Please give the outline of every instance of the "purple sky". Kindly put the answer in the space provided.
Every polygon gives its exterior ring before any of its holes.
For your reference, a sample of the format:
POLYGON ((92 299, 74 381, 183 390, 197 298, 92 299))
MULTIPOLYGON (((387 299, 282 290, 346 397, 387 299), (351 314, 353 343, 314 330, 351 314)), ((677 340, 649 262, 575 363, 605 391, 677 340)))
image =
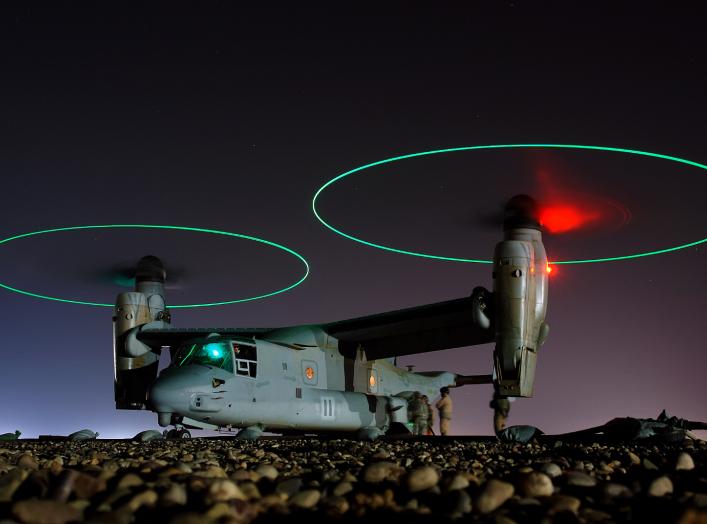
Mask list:
MULTIPOLYGON (((488 10, 427 10, 408 6, 369 13, 360 8, 340 13, 291 8, 268 11, 219 6, 199 11, 3 8, 0 19, 1 67, 0 173, 3 181, 2 236, 55 227, 121 222, 183 225, 226 230, 265 238, 299 250, 311 262, 312 274, 302 286, 276 298, 225 307, 172 312, 176 326, 275 326, 325 322, 465 296, 477 285, 491 286, 489 267, 412 258, 355 244, 324 229, 311 214, 311 197, 324 182, 348 169, 395 155, 466 145, 534 142, 595 144, 654 151, 707 163, 707 81, 703 40, 704 8, 640 12, 603 9, 536 11, 530 3, 516 2, 488 10)), ((632 213, 630 222, 614 232, 605 227, 546 239, 550 259, 621 255, 704 239, 707 224, 705 172, 669 162, 604 153, 528 150, 461 154, 402 162, 361 173, 336 185, 322 197, 321 209, 334 225, 376 243, 452 256, 489 258, 500 233, 479 224, 513 193, 534 190, 541 172, 548 172, 561 189, 616 200, 632 213)), ((539 359, 535 397, 514 402, 510 423, 533 424, 548 432, 563 432, 599 424, 617 416, 655 417, 663 408, 680 417, 706 421, 705 382, 707 351, 703 327, 707 305, 706 247, 695 247, 681 252, 630 261, 560 268, 552 275, 548 319, 552 331, 539 359)), ((127 436, 156 425, 155 415, 114 410, 110 309, 51 303, 4 292, 0 294, 0 395, 0 432, 21 429, 25 436, 67 433, 87 426, 106 436, 127 436)), ((296 279, 301 269, 294 260, 262 246, 193 234, 114 231, 69 233, 0 246, 0 282, 42 293, 111 302, 120 290, 99 278, 111 265, 135 260, 149 251, 186 270, 184 288, 169 292, 172 303, 227 299, 270 291, 296 279)), ((490 434, 490 386, 471 386, 454 391, 454 433, 490 434)), ((490 372, 491 345, 399 359, 419 370, 442 369, 466 373, 490 372)))

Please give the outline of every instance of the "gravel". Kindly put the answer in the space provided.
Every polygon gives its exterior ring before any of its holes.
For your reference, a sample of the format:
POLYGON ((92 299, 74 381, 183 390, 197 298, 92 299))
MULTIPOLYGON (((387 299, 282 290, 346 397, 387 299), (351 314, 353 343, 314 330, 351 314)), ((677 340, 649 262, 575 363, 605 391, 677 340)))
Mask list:
POLYGON ((351 522, 363 519, 401 518, 406 522, 470 520, 474 522, 660 522, 707 523, 707 442, 689 441, 681 445, 656 445, 552 442, 521 444, 502 443, 488 439, 456 439, 437 438, 367 442, 340 439, 290 438, 247 441, 228 439, 155 440, 143 442, 90 440, 78 441, 9 441, 0 443, 0 522, 63 524, 77 521, 124 524, 135 522, 201 523, 300 522, 351 522))

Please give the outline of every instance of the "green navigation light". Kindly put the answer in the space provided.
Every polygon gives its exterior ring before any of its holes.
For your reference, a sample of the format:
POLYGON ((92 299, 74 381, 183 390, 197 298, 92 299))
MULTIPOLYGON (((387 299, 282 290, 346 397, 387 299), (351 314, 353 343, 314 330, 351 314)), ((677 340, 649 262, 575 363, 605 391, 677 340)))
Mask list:
MULTIPOLYGON (((506 144, 469 146, 427 151, 398 156, 385 159, 354 168, 335 177, 328 181, 318 189, 311 202, 313 212, 317 219, 325 226, 337 234, 354 241, 371 247, 401 254, 426 258, 456 262, 490 264, 493 260, 450 257, 400 249, 367 241, 346 233, 327 222, 320 214, 317 209, 317 200, 326 189, 346 177, 373 167, 381 165, 418 157, 456 152, 479 150, 498 149, 531 148, 548 148, 605 151, 648 157, 671 161, 707 170, 707 165, 678 157, 645 151, 603 146, 568 144, 551 144, 532 143, 528 144, 506 144)), ((577 260, 563 260, 550 262, 552 265, 593 263, 624 260, 661 254, 681 250, 707 242, 707 237, 696 241, 662 249, 619 256, 577 260)))
POLYGON ((222 356, 223 352, 220 343, 213 343, 205 345, 205 349, 208 355, 214 358, 218 358, 222 356))
MULTIPOLYGON (((288 247, 260 238, 231 232, 200 228, 182 226, 162 225, 128 224, 109 224, 107 225, 91 225, 66 227, 43 230, 25 233, 6 238, 0 240, 0 245, 21 239, 46 234, 70 231, 104 229, 150 229, 183 231, 225 236, 253 241, 271 246, 290 254, 300 260, 304 266, 304 273, 299 280, 289 286, 264 294, 245 298, 205 303, 174 305, 170 305, 169 309, 219 306, 257 300, 283 293, 292 289, 301 284, 307 277, 310 271, 309 264, 303 256, 288 247)), ((78 300, 55 297, 36 293, 16 288, 0 282, 0 287, 9 291, 37 298, 59 302, 102 307, 114 307, 114 304, 78 300)))

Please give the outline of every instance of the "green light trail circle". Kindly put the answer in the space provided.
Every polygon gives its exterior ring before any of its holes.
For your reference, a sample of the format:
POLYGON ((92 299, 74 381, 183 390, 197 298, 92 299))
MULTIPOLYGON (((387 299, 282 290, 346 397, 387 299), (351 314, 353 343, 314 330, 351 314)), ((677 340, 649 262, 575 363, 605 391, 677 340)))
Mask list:
MULTIPOLYGON (((257 300, 273 296, 290 290, 301 284, 307 277, 310 271, 309 264, 303 256, 288 247, 260 238, 231 232, 200 228, 182 226, 162 225, 128 224, 109 224, 107 225, 97 225, 75 226, 50 229, 31 232, 17 235, 0 240, 0 245, 16 240, 45 234, 69 231, 104 229, 149 229, 185 231, 238 238, 257 242, 271 246, 290 254, 298 259, 303 263, 305 270, 304 275, 296 282, 288 286, 266 294, 239 299, 216 302, 178 305, 168 305, 170 309, 181 309, 218 306, 257 300)), ((114 304, 85 301, 62 298, 39 294, 15 288, 0 282, 0 287, 9 291, 41 299, 67 303, 103 307, 114 307, 114 304)))
MULTIPOLYGON (((492 264, 492 260, 450 257, 399 249, 384 245, 373 243, 346 233, 336 228, 325 220, 317 210, 317 200, 327 188, 346 177, 373 167, 407 159, 438 154, 466 151, 496 149, 533 148, 548 148, 605 151, 663 159, 695 167, 707 171, 707 165, 681 158, 657 153, 615 147, 569 144, 551 144, 532 143, 528 144, 506 144, 469 146, 427 151, 393 157, 371 163, 352 169, 337 176, 328 181, 318 189, 312 200, 312 210, 318 220, 325 226, 337 234, 354 241, 375 248, 406 255, 448 261, 469 263, 492 264)), ((578 264, 604 262, 632 259, 672 252, 691 247, 707 242, 707 238, 703 238, 689 243, 648 252, 644 252, 612 257, 590 259, 554 261, 550 264, 578 264)))

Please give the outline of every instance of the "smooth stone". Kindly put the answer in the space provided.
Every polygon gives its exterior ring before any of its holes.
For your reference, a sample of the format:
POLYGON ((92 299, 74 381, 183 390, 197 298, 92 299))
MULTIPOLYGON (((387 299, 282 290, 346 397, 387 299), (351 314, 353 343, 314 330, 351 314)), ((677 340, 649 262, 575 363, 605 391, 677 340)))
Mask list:
POLYGON ((306 509, 314 507, 319 501, 321 494, 318 490, 314 489, 307 489, 297 493, 292 497, 290 499, 291 504, 300 508, 306 509))
POLYGON ((33 470, 39 470, 39 464, 35 457, 28 453, 24 453, 20 455, 17 461, 17 466, 20 467, 33 470))
POLYGON ((516 496, 517 501, 518 505, 523 506, 537 506, 541 505, 541 503, 537 498, 531 497, 520 497, 516 496))
POLYGON ((15 492, 26 478, 27 478, 29 474, 28 470, 21 468, 16 468, 0 477, 0 502, 10 502, 15 492))
POLYGON ((446 491, 450 491, 463 490, 469 487, 470 483, 468 478, 464 475, 457 473, 448 481, 445 487, 446 491))
POLYGON ((661 497, 673 493, 673 484, 671 480, 666 476, 662 476, 653 480, 649 486, 648 491, 648 495, 656 497, 661 497))
POLYGON ((158 495, 154 490, 148 489, 137 494, 132 497, 127 503, 124 507, 132 512, 136 511, 143 506, 151 506, 155 505, 158 500, 158 495))
POLYGON ((224 502, 218 502, 211 507, 205 514, 206 520, 214 522, 219 520, 225 517, 233 516, 234 511, 232 507, 228 504, 224 502))
POLYGON ((66 469, 61 472, 58 477, 51 492, 51 499, 60 502, 66 502, 73 491, 74 481, 76 477, 80 474, 78 471, 66 469))
POLYGON ((472 511, 472 501, 470 496, 464 489, 452 490, 448 495, 447 504, 444 506, 451 508, 447 513, 455 519, 472 511))
POLYGON ((116 485, 116 490, 127 489, 143 485, 143 481, 141 477, 133 473, 125 473, 119 480, 116 485))
POLYGON ((335 512, 339 514, 344 514, 350 509, 350 505, 346 498, 342 496, 333 496, 326 499, 326 507, 330 510, 335 512))
POLYGON ((270 464, 261 464, 256 468, 255 472, 262 477, 267 478, 271 480, 275 480, 279 474, 278 470, 270 464))
POLYGON ((504 504, 509 499, 513 496, 515 490, 512 484, 496 479, 491 479, 486 484, 477 498, 475 506, 482 514, 486 514, 492 512, 504 504))
POLYGON ((232 481, 228 479, 216 479, 207 487, 207 498, 212 502, 223 502, 233 500, 246 500, 247 498, 240 488, 232 481))
POLYGON ((301 490, 303 484, 303 480, 298 477, 294 477, 279 483, 276 488, 276 492, 284 494, 290 497, 301 490))
POLYGON ((97 493, 106 490, 106 481, 103 479, 95 477, 85 473, 78 473, 73 479, 73 491, 78 499, 89 499, 97 493))
POLYGON ((653 471, 658 470, 658 466, 650 460, 646 458, 644 458, 642 462, 643 467, 647 470, 649 470, 653 471))
POLYGON ((226 479, 227 475, 221 467, 212 465, 205 469, 200 471, 195 472, 195 474, 202 477, 209 478, 226 479))
POLYGON ((402 471, 402 468, 393 462, 382 461, 370 464, 364 468, 362 475, 363 481, 370 483, 379 483, 383 481, 399 475, 402 471))
POLYGON ((17 502, 12 506, 12 514, 22 522, 28 524, 62 524, 73 521, 80 520, 81 516, 81 511, 65 503, 49 500, 44 500, 30 499, 17 502))
POLYGON ((340 497, 347 494, 353 490, 353 486, 350 482, 346 481, 341 481, 343 482, 339 482, 333 490, 332 493, 335 497, 340 497))
POLYGON ((562 473, 562 469, 556 464, 552 462, 542 464, 541 471, 550 477, 553 478, 560 476, 562 473))
POLYGON ((627 486, 617 483, 609 482, 603 487, 603 492, 607 497, 611 498, 615 498, 619 497, 624 498, 631 497, 633 494, 631 490, 627 486))
POLYGON ((162 495, 160 500, 162 504, 167 506, 174 505, 186 505, 188 498, 186 489, 182 484, 172 483, 162 495))
POLYGON ((258 499, 262 497, 260 491, 255 483, 251 481, 246 481, 238 485, 241 490, 247 499, 258 499))
POLYGON ((521 479, 520 484, 521 492, 527 497, 544 497, 552 495, 554 491, 554 487, 552 481, 548 475, 538 472, 533 472, 526 475, 521 479))
POLYGON ((630 451, 629 450, 628 455, 629 461, 634 465, 638 465, 642 462, 641 461, 640 457, 634 453, 630 451))
POLYGON ((694 470, 695 466, 693 458, 687 452, 682 452, 678 457, 676 463, 675 470, 694 470))
POLYGON ((597 483, 597 479, 594 477, 585 473, 577 471, 568 471, 566 475, 567 484, 572 486, 585 487, 594 487, 597 483))
POLYGON ((587 521, 592 522, 598 522, 611 521, 612 517, 611 515, 603 511, 598 510, 591 508, 586 508, 582 510, 582 515, 587 521))
POLYGON ((428 466, 425 467, 417 468, 409 473, 405 480, 405 485, 409 492, 414 493, 428 489, 436 486, 440 478, 439 474, 435 468, 428 466))
POLYGON ((581 505, 581 500, 575 497, 566 495, 558 494, 550 498, 550 505, 552 512, 569 511, 576 514, 579 509, 581 505))

